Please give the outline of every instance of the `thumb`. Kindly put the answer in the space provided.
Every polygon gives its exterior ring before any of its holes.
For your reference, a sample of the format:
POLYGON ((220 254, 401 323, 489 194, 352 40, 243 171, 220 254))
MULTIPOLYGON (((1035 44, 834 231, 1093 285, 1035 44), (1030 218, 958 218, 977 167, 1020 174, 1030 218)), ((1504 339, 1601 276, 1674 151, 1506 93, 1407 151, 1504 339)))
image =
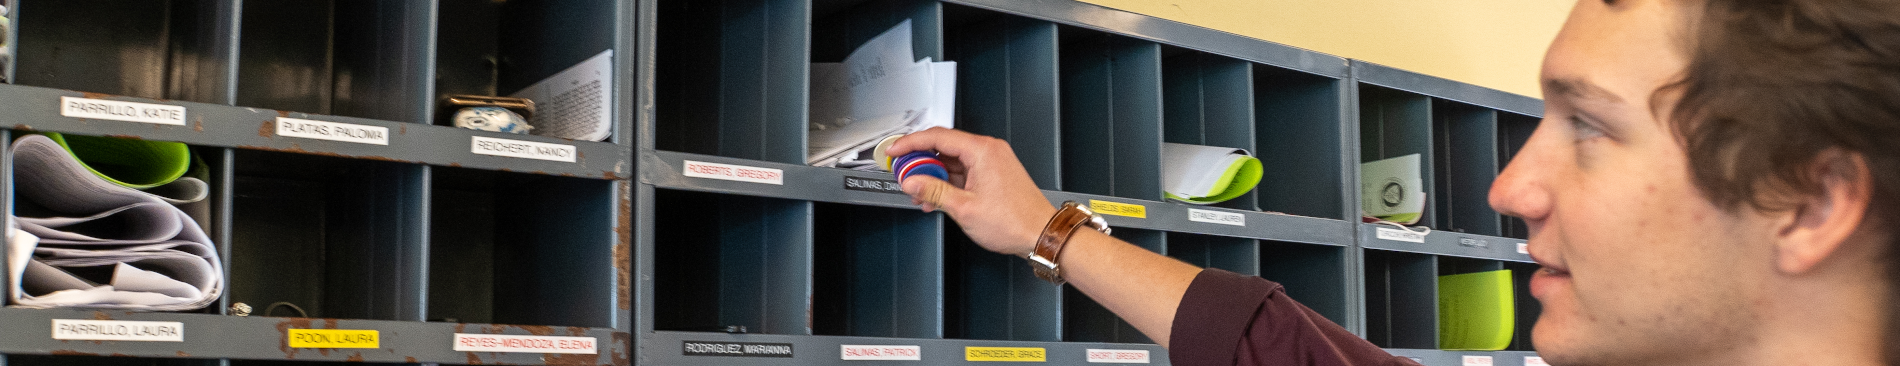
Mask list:
POLYGON ((935 177, 918 174, 907 178, 901 184, 904 192, 913 198, 913 203, 919 204, 925 212, 940 210, 955 216, 957 212, 965 203, 969 202, 973 194, 935 177))

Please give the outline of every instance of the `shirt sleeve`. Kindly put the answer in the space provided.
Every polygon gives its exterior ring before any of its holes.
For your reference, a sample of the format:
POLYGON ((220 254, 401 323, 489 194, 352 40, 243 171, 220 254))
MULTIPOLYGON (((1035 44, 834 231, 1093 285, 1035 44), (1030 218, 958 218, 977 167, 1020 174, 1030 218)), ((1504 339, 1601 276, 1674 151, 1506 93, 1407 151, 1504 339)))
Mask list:
POLYGON ((1223 365, 1264 365, 1383 366, 1418 365, 1409 358, 1393 356, 1288 297, 1281 285, 1258 277, 1241 275, 1217 269, 1204 269, 1191 283, 1177 310, 1171 331, 1169 353, 1172 364, 1182 366, 1223 365))

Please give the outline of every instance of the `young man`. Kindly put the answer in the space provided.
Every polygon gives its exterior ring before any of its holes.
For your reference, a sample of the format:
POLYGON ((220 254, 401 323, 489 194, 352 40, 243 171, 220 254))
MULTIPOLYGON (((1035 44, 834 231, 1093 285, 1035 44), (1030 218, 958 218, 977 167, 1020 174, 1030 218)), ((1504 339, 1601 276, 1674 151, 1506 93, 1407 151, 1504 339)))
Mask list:
MULTIPOLYGON (((1900 2, 1884 0, 1581 0, 1549 50, 1542 74, 1547 107, 1544 121, 1492 187, 1492 206, 1529 222, 1531 256, 1544 267, 1532 278, 1532 294, 1544 304, 1532 340, 1545 360, 1558 365, 1847 365, 1900 364, 1895 324, 1895 209, 1900 207, 1900 2)), ((1193 267, 1089 230, 1074 230, 1055 259, 1066 280, 1166 347, 1177 365, 1230 364, 1408 364, 1349 334, 1287 298, 1276 283, 1193 267)), ((924 209, 946 211, 980 246, 997 253, 1030 255, 1040 241, 1061 242, 1044 228, 1057 213, 1034 186, 1007 145, 1000 140, 949 130, 930 130, 898 140, 891 153, 938 150, 952 168, 951 182, 919 177, 902 183, 924 209)))

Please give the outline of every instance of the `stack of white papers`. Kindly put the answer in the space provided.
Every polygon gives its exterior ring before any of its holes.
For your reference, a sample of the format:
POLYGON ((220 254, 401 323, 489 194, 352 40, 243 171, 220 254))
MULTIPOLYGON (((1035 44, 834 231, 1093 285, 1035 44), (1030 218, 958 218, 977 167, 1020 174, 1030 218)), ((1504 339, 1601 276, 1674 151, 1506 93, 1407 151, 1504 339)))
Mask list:
POLYGON ((857 48, 840 63, 812 63, 811 68, 811 100, 808 117, 808 164, 816 166, 872 169, 878 165, 867 154, 879 141, 888 136, 906 134, 934 127, 954 127, 956 62, 935 62, 929 58, 913 60, 911 21, 905 20, 857 48))
POLYGON ((1262 164, 1245 150, 1223 147, 1165 143, 1162 147, 1163 188, 1166 198, 1192 204, 1204 205, 1227 201, 1245 194, 1257 186, 1262 175, 1262 164))
MULTIPOLYGON (((16 140, 12 152, 18 197, 63 216, 57 217, 8 217, 8 269, 11 274, 9 304, 20 307, 76 307, 151 310, 185 310, 201 308, 216 300, 223 289, 221 262, 202 226, 164 197, 113 183, 94 174, 52 139, 33 134, 16 140)), ((203 199, 203 193, 184 195, 203 199)))

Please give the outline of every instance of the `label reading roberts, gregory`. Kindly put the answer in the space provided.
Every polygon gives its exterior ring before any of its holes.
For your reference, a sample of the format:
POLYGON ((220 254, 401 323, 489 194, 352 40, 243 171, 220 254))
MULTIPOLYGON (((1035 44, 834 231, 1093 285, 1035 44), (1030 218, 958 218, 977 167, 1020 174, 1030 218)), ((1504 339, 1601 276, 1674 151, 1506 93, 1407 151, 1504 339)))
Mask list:
POLYGON ((989 361, 1012 362, 1047 362, 1046 348, 1036 347, 966 347, 966 361, 989 361))
POLYGON ((1086 349, 1087 362, 1092 363, 1136 363, 1143 364, 1150 363, 1150 353, 1146 350, 1091 349, 1086 349))
POLYGON ((577 161, 577 152, 574 146, 505 139, 471 136, 472 147, 471 152, 477 154, 554 161, 573 163, 577 161))
POLYGON ((684 160, 683 163, 682 174, 688 177, 715 179, 745 182, 780 185, 784 184, 782 170, 765 168, 684 160))
POLYGON ((186 125, 186 107, 180 106, 69 97, 61 97, 61 115, 69 117, 173 125, 186 125))
POLYGON ((715 341, 682 341, 682 354, 686 356, 716 356, 739 357, 759 357, 790 358, 794 357, 794 344, 786 343, 719 342, 715 341))
POLYGON ((1109 215, 1139 218, 1146 218, 1145 206, 1139 205, 1097 200, 1089 200, 1089 209, 1101 215, 1109 215))
POLYGON ((52 328, 51 337, 56 340, 89 340, 122 341, 176 342, 183 342, 183 322, 96 320, 51 319, 52 328))
POLYGON ((295 348, 380 348, 379 330, 321 329, 287 329, 288 346, 295 348))
POLYGON ((1467 355, 1462 357, 1462 366, 1493 366, 1493 360, 1492 356, 1477 356, 1467 355))
POLYGON ((276 134, 282 136, 379 145, 388 145, 388 129, 384 127, 279 117, 276 121, 276 134))
POLYGON ((855 360, 914 361, 921 360, 921 347, 914 345, 841 345, 841 360, 855 360))
POLYGON ((1189 221, 1238 226, 1246 226, 1244 215, 1239 213, 1232 213, 1209 210, 1193 209, 1189 209, 1189 221))
POLYGON ((1376 228, 1376 236, 1378 239, 1400 241, 1416 243, 1424 243, 1425 239, 1424 234, 1397 229, 1380 227, 1382 228, 1376 228))
POLYGON ((538 336, 479 334, 455 333, 452 350, 462 352, 546 353, 559 354, 598 354, 596 337, 538 336))

